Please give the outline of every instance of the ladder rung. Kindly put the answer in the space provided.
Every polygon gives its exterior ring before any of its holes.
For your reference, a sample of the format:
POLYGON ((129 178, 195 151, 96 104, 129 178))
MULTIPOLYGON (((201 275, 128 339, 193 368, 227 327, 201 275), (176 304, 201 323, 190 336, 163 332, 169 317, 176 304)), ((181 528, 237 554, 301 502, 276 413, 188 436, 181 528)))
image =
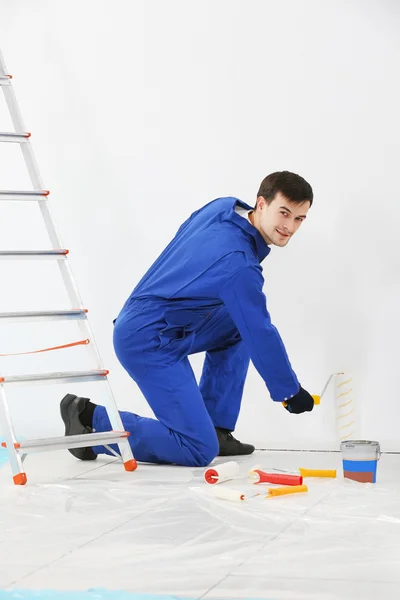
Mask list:
POLYGON ((29 201, 41 201, 46 200, 50 192, 47 190, 23 191, 4 190, 0 190, 0 200, 29 201))
POLYGON ((26 143, 29 142, 29 138, 31 135, 29 132, 23 133, 11 132, 12 133, 5 132, 1 132, 0 135, 0 142, 22 143, 26 143))
POLYGON ((104 369, 100 370, 61 372, 36 374, 32 374, 0 377, 0 384, 4 385, 13 386, 29 384, 42 384, 48 382, 60 383, 75 382, 83 382, 103 380, 108 375, 109 371, 104 369))
MULTIPOLYGON (((21 441, 15 444, 15 448, 22 454, 26 454, 30 452, 41 452, 45 451, 71 448, 88 447, 118 442, 120 440, 129 436, 129 432, 123 431, 110 431, 94 433, 59 437, 41 438, 21 441)), ((2 442, 2 447, 7 447, 6 443, 2 442)))
POLYGON ((38 321, 79 320, 87 319, 87 309, 72 309, 70 310, 35 311, 13 312, 8 312, 0 313, 0 322, 4 322, 38 321))
POLYGON ((44 259, 48 259, 65 260, 70 250, 64 249, 57 250, 0 250, 0 259, 11 259, 13 260, 18 259, 22 260, 33 259, 41 260, 44 259))

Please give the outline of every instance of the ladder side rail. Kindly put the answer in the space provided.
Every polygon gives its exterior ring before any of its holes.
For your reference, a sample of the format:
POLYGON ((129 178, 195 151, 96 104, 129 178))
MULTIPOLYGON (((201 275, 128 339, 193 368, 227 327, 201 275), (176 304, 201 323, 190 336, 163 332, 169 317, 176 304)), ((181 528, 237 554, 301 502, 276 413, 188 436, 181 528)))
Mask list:
POLYGON ((3 423, 4 429, 2 433, 6 443, 13 478, 15 483, 20 485, 26 483, 26 476, 24 472, 21 456, 16 448, 17 441, 7 401, 4 385, 0 383, 0 422, 3 423))
MULTIPOLYGON (((73 308, 84 308, 69 261, 57 261, 69 297, 73 308)), ((19 145, 21 149, 34 190, 43 190, 44 186, 30 141, 19 145)), ((16 132, 24 132, 26 128, 19 107, 13 87, 13 85, 2 86, 3 91, 13 124, 16 132)), ((56 229, 47 198, 38 203, 54 250, 63 247, 60 237, 56 229)), ((90 339, 90 349, 97 368, 103 369, 103 363, 89 321, 85 319, 77 323, 83 335, 90 339)), ((109 399, 106 406, 112 428, 118 430, 123 429, 123 425, 109 381, 105 379, 109 399)), ((123 462, 129 463, 133 458, 129 443, 125 439, 124 443, 118 444, 123 462)), ((6 74, 6 67, 0 50, 0 73, 6 74)))

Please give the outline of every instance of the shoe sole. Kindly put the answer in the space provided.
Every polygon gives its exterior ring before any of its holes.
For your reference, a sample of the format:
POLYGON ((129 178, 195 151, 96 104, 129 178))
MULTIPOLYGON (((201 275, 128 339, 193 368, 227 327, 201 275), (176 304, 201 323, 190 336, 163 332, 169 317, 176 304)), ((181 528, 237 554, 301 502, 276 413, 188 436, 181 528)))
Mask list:
POLYGON ((255 449, 252 450, 248 452, 246 452, 233 453, 225 452, 219 453, 218 456, 226 456, 224 457, 231 456, 246 456, 250 455, 254 453, 255 449))
POLYGON ((60 410, 61 416, 65 425, 65 434, 67 437, 67 431, 69 427, 70 429, 71 423, 71 422, 69 418, 69 408, 72 403, 77 397, 76 395, 71 394, 67 394, 62 400, 60 404, 60 410))
MULTIPOLYGON (((65 436, 69 435, 67 432, 71 425, 71 421, 69 417, 69 410, 70 406, 77 396, 72 394, 67 394, 62 400, 60 404, 60 413, 65 425, 65 436)), ((91 447, 84 447, 80 448, 68 449, 68 450, 74 457, 84 461, 94 460, 98 457, 94 452, 91 447), (86 457, 78 456, 82 451, 87 455, 86 457)))

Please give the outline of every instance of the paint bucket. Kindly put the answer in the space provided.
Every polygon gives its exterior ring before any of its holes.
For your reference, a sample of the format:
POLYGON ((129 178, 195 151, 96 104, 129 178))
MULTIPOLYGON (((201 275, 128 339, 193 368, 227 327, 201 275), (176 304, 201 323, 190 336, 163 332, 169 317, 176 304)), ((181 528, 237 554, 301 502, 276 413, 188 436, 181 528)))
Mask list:
POLYGON ((353 480, 364 483, 376 483, 377 463, 381 455, 380 445, 379 442, 362 440, 348 440, 341 442, 340 448, 342 453, 343 469, 344 477, 353 480))

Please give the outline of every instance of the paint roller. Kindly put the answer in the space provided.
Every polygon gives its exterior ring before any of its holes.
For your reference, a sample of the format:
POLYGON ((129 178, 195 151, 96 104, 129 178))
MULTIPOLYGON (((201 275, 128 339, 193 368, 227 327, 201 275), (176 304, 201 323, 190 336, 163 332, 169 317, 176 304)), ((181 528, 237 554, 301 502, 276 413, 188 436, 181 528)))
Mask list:
MULTIPOLYGON (((253 474, 258 472, 263 474, 255 483, 269 482, 270 483, 280 483, 283 485, 300 485, 303 483, 302 478, 336 478, 337 474, 337 470, 327 469, 312 469, 300 468, 290 471, 289 470, 273 468, 272 470, 282 474, 282 477, 291 479, 282 479, 281 481, 275 480, 273 481, 268 479, 264 476, 264 472, 260 469, 260 465, 257 465, 249 471, 249 477, 254 479, 256 477, 253 474), (297 475, 293 474, 295 470, 299 474, 297 475)), ((270 474, 265 473, 268 478, 270 474)), ((276 474, 271 474, 273 476, 276 474)))
MULTIPOLYGON (((208 493, 215 498, 239 503, 246 500, 248 495, 238 490, 221 486, 219 486, 214 488, 208 493)), ((308 492, 308 489, 306 485, 300 485, 298 486, 286 486, 273 488, 269 488, 265 499, 274 497, 292 494, 308 492)), ((250 496, 250 497, 259 496, 259 493, 250 496)))
POLYGON ((254 483, 269 483, 281 485, 300 485, 303 483, 301 475, 297 475, 276 473, 268 473, 260 469, 259 465, 252 467, 246 476, 240 475, 240 465, 234 461, 230 461, 207 469, 204 473, 204 480, 209 484, 214 485, 223 483, 235 479, 244 479, 246 478, 255 479, 254 483))
POLYGON ((240 467, 238 463, 234 461, 228 461, 228 462, 217 465, 215 467, 209 468, 204 472, 204 480, 209 484, 213 485, 223 483, 223 482, 238 478, 240 471, 240 467))
MULTIPOLYGON (((260 495, 259 493, 249 495, 241 491, 223 486, 217 485, 233 479, 242 479, 245 477, 239 475, 240 471, 240 465, 234 461, 229 461, 205 470, 204 475, 204 480, 213 486, 208 493, 215 498, 239 503, 249 498, 260 495)), ((274 484, 279 484, 283 487, 269 488, 266 498, 296 493, 307 492, 308 490, 307 486, 302 485, 302 476, 294 475, 271 473, 267 473, 254 467, 248 472, 247 477, 256 478, 255 483, 261 483, 265 482, 274 484)))
MULTIPOLYGON (((342 371, 337 373, 332 373, 328 379, 320 395, 312 395, 312 397, 314 401, 314 406, 316 405, 320 405, 321 400, 327 389, 330 382, 333 377, 339 375, 343 375, 342 371)), ((288 403, 289 402, 284 401, 282 403, 284 407, 287 407, 288 403)))

